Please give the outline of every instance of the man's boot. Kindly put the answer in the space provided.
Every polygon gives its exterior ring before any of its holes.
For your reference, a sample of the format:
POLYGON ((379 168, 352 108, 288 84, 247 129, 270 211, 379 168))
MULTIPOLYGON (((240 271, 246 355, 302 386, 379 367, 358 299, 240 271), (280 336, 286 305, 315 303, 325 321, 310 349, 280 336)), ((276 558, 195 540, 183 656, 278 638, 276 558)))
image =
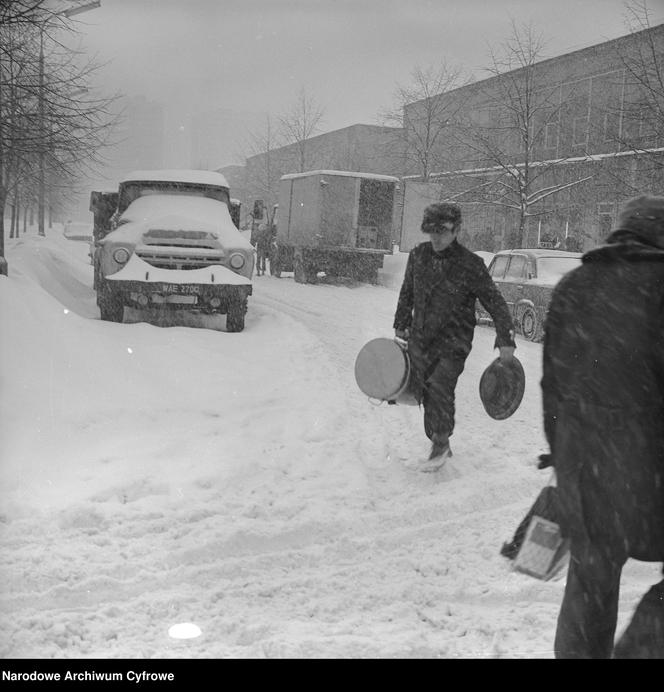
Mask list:
POLYGON ((439 434, 432 437, 432 445, 430 454, 428 460, 421 463, 420 470, 425 471, 435 471, 442 467, 447 460, 452 454, 448 436, 439 434))
POLYGON ((452 455, 448 435, 440 434, 432 436, 432 445, 429 460, 432 460, 442 456, 446 458, 452 455))

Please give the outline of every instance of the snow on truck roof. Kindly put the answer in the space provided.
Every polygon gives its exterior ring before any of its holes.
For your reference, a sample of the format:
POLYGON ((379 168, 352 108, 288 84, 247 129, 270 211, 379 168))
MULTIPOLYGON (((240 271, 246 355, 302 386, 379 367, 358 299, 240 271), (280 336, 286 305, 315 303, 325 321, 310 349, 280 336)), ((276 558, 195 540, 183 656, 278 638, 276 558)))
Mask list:
POLYGON ((373 179, 394 182, 399 182, 398 178, 394 176, 383 175, 379 174, 333 170, 318 170, 312 171, 283 175, 280 180, 286 180, 317 175, 355 177, 367 179, 373 179))
POLYGON ((224 176, 217 172, 204 170, 184 169, 170 169, 166 170, 140 170, 131 172, 120 181, 122 183, 140 181, 157 181, 178 182, 205 185, 209 185, 228 188, 229 184, 224 176))

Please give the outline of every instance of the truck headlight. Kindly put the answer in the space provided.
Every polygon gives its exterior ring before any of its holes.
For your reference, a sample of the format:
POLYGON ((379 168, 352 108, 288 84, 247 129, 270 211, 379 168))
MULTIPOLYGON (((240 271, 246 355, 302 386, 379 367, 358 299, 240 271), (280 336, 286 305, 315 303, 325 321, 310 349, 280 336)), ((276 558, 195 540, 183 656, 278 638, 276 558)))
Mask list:
POLYGON ((238 270, 244 266, 246 261, 244 255, 238 252, 231 254, 229 261, 230 265, 233 269, 238 270))
POLYGON ((125 247, 120 247, 113 251, 113 259, 119 264, 126 264, 130 257, 130 253, 125 247))

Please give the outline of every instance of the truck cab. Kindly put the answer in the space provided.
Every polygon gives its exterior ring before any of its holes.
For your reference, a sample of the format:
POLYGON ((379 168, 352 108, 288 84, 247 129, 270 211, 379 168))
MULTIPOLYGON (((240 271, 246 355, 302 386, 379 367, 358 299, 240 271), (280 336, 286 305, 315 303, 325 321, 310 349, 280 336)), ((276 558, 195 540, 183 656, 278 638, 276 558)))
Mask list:
POLYGON ((135 171, 123 179, 116 193, 92 192, 90 205, 95 217, 93 266, 95 290, 102 320, 122 322, 125 308, 176 310, 226 315, 226 330, 235 332, 243 330, 249 296, 252 292, 253 248, 238 230, 231 213, 234 209, 226 179, 217 172, 190 170, 159 170, 155 171, 135 171))

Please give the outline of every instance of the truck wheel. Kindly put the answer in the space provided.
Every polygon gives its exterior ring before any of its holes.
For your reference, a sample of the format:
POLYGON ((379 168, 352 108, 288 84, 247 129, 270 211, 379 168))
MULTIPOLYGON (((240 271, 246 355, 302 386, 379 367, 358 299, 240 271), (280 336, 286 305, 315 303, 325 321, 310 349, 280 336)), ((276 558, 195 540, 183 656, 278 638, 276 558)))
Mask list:
POLYGON ((119 323, 123 323, 124 311, 124 305, 118 298, 112 295, 107 294, 100 296, 98 303, 100 311, 100 316, 102 321, 106 321, 119 323))
POLYGON ((226 332, 240 332, 244 329, 245 323, 245 314, 247 310, 247 299, 233 303, 229 306, 226 318, 226 332))
POLYGON ((519 322, 522 334, 527 339, 531 341, 537 341, 540 337, 541 327, 540 322, 535 311, 532 307, 527 307, 521 312, 520 322, 519 322))

